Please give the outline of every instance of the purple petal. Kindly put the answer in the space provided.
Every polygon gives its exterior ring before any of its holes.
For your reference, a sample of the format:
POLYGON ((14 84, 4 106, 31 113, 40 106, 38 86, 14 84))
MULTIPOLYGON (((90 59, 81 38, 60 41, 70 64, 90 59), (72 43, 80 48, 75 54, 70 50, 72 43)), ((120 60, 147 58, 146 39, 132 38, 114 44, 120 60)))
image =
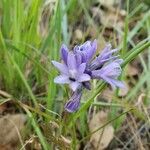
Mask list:
POLYGON ((119 57, 119 55, 115 56, 113 56, 106 58, 104 58, 97 62, 100 64, 100 62, 102 66, 105 62, 113 61, 119 57))
POLYGON ((108 78, 105 76, 101 76, 101 80, 102 79, 106 82, 110 84, 113 89, 115 89, 115 86, 112 81, 114 79, 108 78))
POLYGON ((74 91, 78 90, 77 89, 80 85, 80 83, 78 82, 72 82, 69 84, 71 89, 74 91))
POLYGON ((70 83, 70 81, 68 77, 69 76, 61 75, 59 76, 57 76, 54 80, 55 83, 61 84, 70 83))
POLYGON ((83 63, 79 66, 78 71, 79 75, 81 72, 81 74, 85 71, 86 65, 86 63, 83 63))
POLYGON ((88 59, 88 60, 92 60, 91 59, 94 55, 97 49, 97 40, 94 40, 91 44, 91 48, 90 46, 88 53, 87 51, 88 59))
POLYGON ((106 76, 112 78, 116 78, 120 75, 122 70, 121 69, 120 65, 117 63, 111 63, 98 70, 96 70, 92 71, 92 76, 95 78, 101 78, 102 76, 106 76))
POLYGON ((77 45, 76 45, 73 50, 73 51, 75 54, 79 52, 77 51, 80 51, 80 47, 77 45))
POLYGON ((111 55, 115 53, 120 49, 114 49, 107 52, 108 53, 103 53, 103 55, 100 55, 104 58, 107 58, 111 56, 113 56, 111 55))
POLYGON ((68 101, 65 106, 65 110, 69 112, 69 113, 73 113, 74 112, 78 109, 80 105, 80 101, 68 101))
POLYGON ((76 59, 77 67, 82 63, 82 58, 81 54, 77 53, 75 55, 76 59))
POLYGON ((109 76, 113 76, 114 74, 118 74, 118 76, 119 76, 121 72, 121 68, 119 64, 114 62, 111 63, 105 66, 101 69, 102 71, 101 70, 102 74, 104 74, 109 76))
POLYGON ((102 56, 110 51, 111 47, 112 47, 111 44, 107 44, 103 50, 101 51, 100 56, 102 56))
POLYGON ((117 80, 113 79, 115 80, 112 80, 112 83, 117 87, 121 88, 125 88, 125 84, 121 81, 117 80))
POLYGON ((122 88, 126 87, 125 86, 123 82, 118 80, 105 77, 103 77, 103 81, 104 80, 111 85, 111 86, 114 90, 116 87, 122 88))
POLYGON ((68 49, 66 45, 62 44, 60 51, 61 53, 61 57, 65 64, 67 64, 67 59, 69 50, 68 49))
POLYGON ((118 59, 114 60, 115 63, 122 64, 123 63, 123 59, 118 59))
POLYGON ((102 70, 103 69, 98 69, 100 70, 96 70, 92 71, 92 77, 95 78, 99 78, 97 79, 101 78, 102 70))
POLYGON ((83 52, 89 49, 90 47, 91 49, 91 41, 87 41, 80 46, 80 51, 84 51, 83 52))
MULTIPOLYGON (((102 70, 96 70, 98 71, 93 71, 92 74, 93 78, 103 79, 105 81, 111 85, 114 90, 116 88, 114 87, 124 88, 124 84, 120 81, 116 79, 118 77, 118 73, 116 76, 114 75, 115 76, 111 76, 108 74, 102 74, 102 71, 101 73, 102 70)), ((115 71, 114 73, 115 74, 115 71)))
POLYGON ((78 82, 81 82, 88 81, 92 78, 87 74, 83 74, 78 77, 78 82))
POLYGON ((105 47, 97 58, 95 58, 94 62, 93 60, 89 67, 91 70, 95 70, 95 69, 99 68, 105 64, 103 63, 109 62, 111 59, 111 61, 116 59, 120 56, 113 56, 114 53, 118 51, 118 49, 109 50, 111 49, 111 45, 109 44, 107 45, 105 46, 107 47, 105 47))
POLYGON ((64 64, 58 63, 60 62, 52 61, 53 65, 62 73, 67 75, 68 73, 68 69, 66 65, 64 64))
POLYGON ((95 39, 92 44, 92 48, 96 50, 97 48, 97 40, 95 39))
POLYGON ((81 55, 82 59, 82 63, 89 62, 95 53, 97 48, 97 42, 95 39, 93 42, 89 41, 87 41, 83 44, 79 46, 75 46, 74 51, 76 53, 77 55, 77 53, 81 55))
POLYGON ((114 88, 116 87, 123 88, 124 86, 124 85, 121 81, 117 80, 118 76, 120 75, 122 70, 119 63, 116 62, 120 62, 123 60, 118 59, 114 61, 115 62, 110 63, 105 66, 104 65, 101 69, 92 71, 92 77, 95 78, 102 79, 111 85, 113 89, 114 88))
POLYGON ((76 69, 77 65, 76 58, 75 59, 75 54, 74 54, 71 52, 68 53, 67 64, 69 69, 72 70, 76 69))
POLYGON ((94 70, 101 67, 101 65, 102 67, 105 62, 110 60, 110 56, 113 54, 109 53, 112 51, 110 51, 111 47, 111 44, 107 44, 109 45, 106 45, 104 49, 102 51, 97 58, 95 58, 89 66, 90 71, 91 70, 94 70))
POLYGON ((69 112, 71 113, 76 111, 79 107, 80 105, 80 101, 82 94, 82 89, 78 89, 78 90, 74 92, 74 93, 70 99, 65 105, 65 109, 69 112))
POLYGON ((82 63, 86 63, 88 60, 87 56, 87 52, 83 51, 85 52, 80 53, 80 54, 82 58, 82 63))

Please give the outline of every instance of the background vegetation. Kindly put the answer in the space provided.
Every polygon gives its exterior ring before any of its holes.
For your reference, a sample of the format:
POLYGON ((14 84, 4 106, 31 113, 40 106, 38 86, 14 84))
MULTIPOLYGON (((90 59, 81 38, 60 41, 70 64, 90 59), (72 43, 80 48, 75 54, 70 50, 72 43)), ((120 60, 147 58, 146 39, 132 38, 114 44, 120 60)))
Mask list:
POLYGON ((57 147, 60 149, 104 149, 101 145, 101 140, 108 135, 103 131, 109 125, 113 131, 111 140, 106 145, 107 149, 113 149, 120 148, 124 150, 129 149, 150 149, 150 132, 150 78, 150 49, 148 48, 150 45, 150 6, 149 1, 132 0, 122 1, 113 0, 109 1, 84 0, 59 0, 1 0, 0 3, 0 96, 1 105, 0 110, 3 118, 6 114, 26 114, 27 118, 26 126, 22 135, 19 139, 21 143, 18 149, 34 149, 38 145, 38 149, 54 149, 57 147), (90 92, 84 90, 84 95, 82 99, 82 105, 79 111, 73 114, 64 113, 64 103, 70 98, 70 92, 67 86, 62 86, 54 84, 53 80, 57 73, 51 64, 51 60, 59 60, 59 49, 62 43, 67 44, 70 49, 76 44, 85 42, 87 40, 92 40, 97 38, 98 44, 98 51, 101 51, 105 44, 109 42, 115 47, 121 48, 120 55, 125 60, 122 66, 124 68, 121 78, 126 84, 126 88, 123 92, 119 90, 113 91, 105 83, 93 81, 92 85, 94 90, 90 92), (92 134, 96 132, 100 135, 98 142, 93 142, 92 134), (96 128, 94 127, 91 120, 94 120, 96 128), (100 117, 97 121, 97 113, 100 117))

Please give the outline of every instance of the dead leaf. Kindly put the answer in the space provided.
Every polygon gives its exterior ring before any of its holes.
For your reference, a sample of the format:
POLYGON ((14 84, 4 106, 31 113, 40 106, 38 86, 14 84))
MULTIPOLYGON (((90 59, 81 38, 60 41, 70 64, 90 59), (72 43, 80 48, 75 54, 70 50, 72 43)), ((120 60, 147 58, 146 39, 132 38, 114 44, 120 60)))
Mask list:
MULTIPOLYGON (((113 126, 109 124, 109 125, 106 126, 102 129, 98 131, 91 136, 90 140, 95 149, 96 150, 102 150, 108 147, 109 144, 113 138, 114 134, 114 130, 113 126)), ((89 128, 91 132, 102 126, 107 122, 108 116, 106 112, 102 111, 99 112, 95 115, 94 116, 90 122, 89 124, 89 128)))
POLYGON ((16 114, 14 115, 10 115, 4 116, 0 118, 0 147, 3 147, 4 150, 7 150, 8 147, 11 147, 11 150, 12 150, 16 147, 17 147, 18 144, 20 140, 20 132, 23 128, 26 121, 26 116, 22 114, 16 114))
POLYGON ((108 88, 107 88, 99 95, 100 99, 108 100, 107 101, 107 102, 111 102, 114 94, 113 90, 111 90, 108 88))
POLYGON ((14 114, 15 111, 14 104, 11 100, 12 99, 6 99, 6 101, 2 102, 0 105, 0 112, 1 116, 3 114, 11 114, 9 113, 14 114))
POLYGON ((127 95, 129 91, 129 87, 127 83, 125 81, 124 86, 125 84, 124 88, 119 89, 119 91, 118 95, 121 97, 123 97, 127 95))
POLYGON ((0 114, 4 114, 3 113, 7 108, 5 104, 1 104, 3 105, 0 105, 0 114))
POLYGON ((26 147, 25 145, 26 150, 34 149, 35 150, 42 150, 42 147, 38 137, 34 135, 30 135, 30 139, 26 140, 25 143, 26 147))
POLYGON ((134 76, 139 74, 139 71, 137 67, 129 64, 127 68, 127 75, 130 76, 134 76))
POLYGON ((4 91, 0 90, 0 96, 7 98, 11 98, 12 96, 8 93, 4 91))
POLYGON ((42 9, 41 17, 38 19, 40 19, 39 21, 38 32, 42 37, 46 37, 48 33, 49 29, 49 21, 51 18, 54 12, 56 0, 51 0, 49 1, 45 1, 45 2, 42 9))
POLYGON ((17 148, 13 146, 8 144, 9 145, 1 145, 0 143, 0 150, 17 150, 17 148))
POLYGON ((33 144, 34 150, 42 150, 42 147, 39 141, 39 140, 36 139, 36 141, 35 139, 33 144))
POLYGON ((122 29, 124 26, 124 22, 126 14, 126 11, 124 10, 118 9, 120 8, 115 8, 111 6, 112 7, 108 7, 108 5, 104 5, 104 8, 106 9, 102 9, 99 7, 94 7, 91 9, 93 16, 98 22, 99 23, 101 23, 104 27, 109 28, 115 28, 119 29, 117 28, 122 29))
MULTIPOLYGON (((88 26, 87 29, 87 31, 86 31, 89 37, 95 38, 96 40, 98 32, 96 27, 96 25, 94 29, 92 26, 88 26)), ((102 38, 103 38, 103 37, 102 36, 102 38)))
POLYGON ((76 29, 74 35, 75 33, 75 39, 81 41, 83 37, 83 33, 80 29, 76 29))
POLYGON ((71 141, 71 140, 61 135, 56 135, 58 134, 57 131, 59 126, 55 123, 53 122, 49 122, 51 123, 44 123, 42 124, 42 128, 44 132, 44 135, 49 143, 51 144, 52 143, 57 147, 61 147, 59 148, 64 149, 66 150, 70 149, 71 141))

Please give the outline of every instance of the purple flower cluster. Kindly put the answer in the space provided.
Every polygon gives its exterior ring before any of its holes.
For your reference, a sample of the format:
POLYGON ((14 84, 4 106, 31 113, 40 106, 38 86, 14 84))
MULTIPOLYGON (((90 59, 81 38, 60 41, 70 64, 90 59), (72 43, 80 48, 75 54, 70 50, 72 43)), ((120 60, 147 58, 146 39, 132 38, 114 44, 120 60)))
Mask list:
POLYGON ((63 61, 63 63, 55 62, 57 61, 52 61, 53 65, 60 71, 60 75, 55 78, 53 82, 60 84, 69 84, 69 85, 73 92, 73 94, 69 101, 66 103, 65 108, 68 112, 72 112, 76 111, 79 107, 80 105, 80 101, 82 94, 83 87, 89 90, 91 89, 90 82, 90 80, 95 79, 101 79, 103 80, 112 86, 112 88, 117 88, 115 87, 123 88, 124 86, 123 82, 122 82, 117 79, 120 75, 122 70, 120 64, 124 61, 118 57, 120 55, 116 55, 118 51, 118 49, 112 49, 111 51, 111 46, 109 43, 96 58, 92 60, 96 52, 97 48, 97 42, 96 40, 92 41, 94 42, 88 41, 81 45, 76 45, 73 50, 74 51, 69 51, 67 47, 63 44, 60 50, 61 52, 61 58, 63 61))

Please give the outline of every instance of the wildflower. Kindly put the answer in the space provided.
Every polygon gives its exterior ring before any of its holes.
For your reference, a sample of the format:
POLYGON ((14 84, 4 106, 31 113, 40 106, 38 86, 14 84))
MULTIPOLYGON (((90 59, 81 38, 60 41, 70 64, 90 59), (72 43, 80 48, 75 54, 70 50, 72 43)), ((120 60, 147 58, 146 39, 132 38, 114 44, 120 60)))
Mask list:
POLYGON ((97 79, 101 79, 105 81, 111 85, 113 89, 114 88, 117 87, 121 88, 125 87, 124 86, 123 82, 122 82, 116 79, 120 76, 122 70, 120 66, 120 64, 122 61, 122 59, 117 59, 119 60, 115 60, 115 61, 110 63, 105 66, 104 66, 100 69, 92 71, 92 77, 97 79))
POLYGON ((82 88, 81 87, 79 88, 75 91, 70 99, 65 105, 65 110, 66 110, 71 113, 75 111, 79 108, 80 104, 80 100, 82 95, 82 88))
POLYGON ((115 87, 123 88, 124 86, 123 82, 119 81, 118 78, 122 71, 120 64, 124 61, 121 59, 119 59, 119 55, 117 55, 118 49, 112 49, 111 51, 111 45, 109 44, 104 48, 100 55, 93 60, 92 59, 96 52, 97 47, 97 43, 95 39, 93 42, 89 41, 85 42, 84 44, 75 46, 73 50, 70 53, 67 47, 68 46, 62 45, 61 50, 61 57, 63 61, 63 63, 55 62, 57 61, 52 61, 53 65, 60 71, 60 75, 55 78, 53 82, 60 84, 69 84, 70 88, 73 90, 73 94, 69 101, 65 104, 65 109, 69 112, 71 113, 75 111, 79 108, 80 104, 80 100, 82 95, 82 90, 85 88, 89 90, 91 89, 91 85, 90 80, 92 79, 96 79, 103 80, 112 86, 112 88, 117 88, 115 87))
POLYGON ((61 75, 57 76, 54 80, 55 83, 62 84, 69 84, 70 88, 74 91, 76 91, 77 88, 81 85, 82 85, 83 82, 88 81, 92 78, 88 75, 89 74, 84 73, 86 67, 86 63, 82 63, 78 64, 75 56, 72 52, 69 52, 67 55, 67 61, 65 57, 65 59, 67 64, 63 64, 55 61, 52 61, 53 65, 60 71, 61 75))

